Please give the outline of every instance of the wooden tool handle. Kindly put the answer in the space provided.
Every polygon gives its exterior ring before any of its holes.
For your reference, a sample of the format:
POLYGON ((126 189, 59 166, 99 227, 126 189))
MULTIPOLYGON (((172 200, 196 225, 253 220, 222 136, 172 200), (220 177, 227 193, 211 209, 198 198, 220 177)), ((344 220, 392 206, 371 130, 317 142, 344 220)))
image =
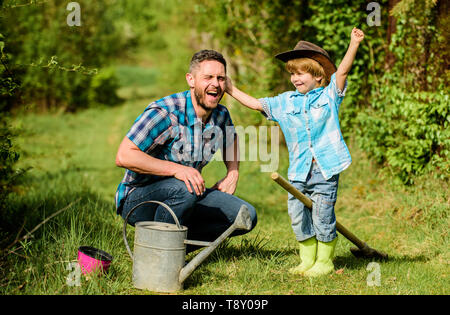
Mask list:
MULTIPOLYGON (((312 209, 313 201, 308 197, 299 191, 289 182, 276 172, 271 174, 271 178, 287 191, 290 193, 296 198, 302 202, 308 208, 312 209)), ((341 224, 338 222, 336 222, 336 230, 340 233, 354 244, 360 249, 366 248, 367 244, 362 241, 341 224)))
POLYGON ((299 191, 290 183, 280 175, 275 172, 271 174, 271 178, 281 186, 287 191, 293 195, 293 196, 299 200, 307 207, 311 209, 312 209, 312 200, 305 195, 299 191))

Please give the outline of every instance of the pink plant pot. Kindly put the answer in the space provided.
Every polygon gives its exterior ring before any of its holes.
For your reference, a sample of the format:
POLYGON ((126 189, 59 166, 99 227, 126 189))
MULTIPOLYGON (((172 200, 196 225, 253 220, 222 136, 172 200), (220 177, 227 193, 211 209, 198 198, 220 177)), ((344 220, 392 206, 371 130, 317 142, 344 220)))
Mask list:
POLYGON ((99 249, 93 247, 87 246, 82 246, 78 248, 78 262, 81 268, 81 270, 84 275, 92 273, 98 271, 106 272, 108 269, 113 258, 111 255, 99 249))

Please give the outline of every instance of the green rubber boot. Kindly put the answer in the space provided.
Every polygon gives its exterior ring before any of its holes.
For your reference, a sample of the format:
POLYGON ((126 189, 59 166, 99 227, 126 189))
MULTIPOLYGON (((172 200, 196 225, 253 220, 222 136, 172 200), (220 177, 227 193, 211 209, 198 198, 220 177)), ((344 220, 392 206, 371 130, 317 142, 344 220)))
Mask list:
POLYGON ((316 261, 313 267, 304 272, 304 276, 312 277, 316 277, 328 274, 334 272, 334 266, 332 262, 337 241, 337 237, 330 242, 324 242, 318 241, 317 250, 317 256, 316 261))
POLYGON ((301 264, 293 268, 289 269, 289 273, 300 275, 306 271, 313 266, 316 259, 317 247, 317 238, 313 237, 303 241, 299 242, 300 256, 301 260, 301 264))

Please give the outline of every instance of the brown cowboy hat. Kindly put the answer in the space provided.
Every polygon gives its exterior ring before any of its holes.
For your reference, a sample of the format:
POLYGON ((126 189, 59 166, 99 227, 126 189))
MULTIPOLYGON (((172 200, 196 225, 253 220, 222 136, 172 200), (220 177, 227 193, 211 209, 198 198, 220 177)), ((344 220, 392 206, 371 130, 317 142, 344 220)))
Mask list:
POLYGON ((301 58, 310 58, 316 61, 323 67, 328 80, 330 80, 332 74, 336 72, 337 68, 331 60, 328 54, 325 50, 318 46, 312 43, 305 41, 299 41, 293 50, 281 53, 274 56, 281 61, 286 62, 292 59, 301 58))

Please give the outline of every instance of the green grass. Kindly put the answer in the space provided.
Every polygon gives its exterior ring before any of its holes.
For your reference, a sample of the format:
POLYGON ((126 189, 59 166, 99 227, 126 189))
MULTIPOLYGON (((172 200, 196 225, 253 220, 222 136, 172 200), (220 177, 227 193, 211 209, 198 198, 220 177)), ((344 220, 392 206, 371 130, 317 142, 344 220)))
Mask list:
MULTIPOLYGON (((388 253, 391 258, 386 262, 380 262, 381 286, 368 286, 367 279, 371 271, 367 270, 369 260, 355 259, 348 249, 353 245, 341 236, 337 246, 335 262, 336 273, 317 279, 309 279, 291 275, 286 270, 299 263, 297 246, 286 210, 287 194, 270 179, 269 173, 261 173, 257 162, 242 162, 239 183, 236 195, 254 204, 258 213, 258 225, 250 234, 230 239, 211 255, 185 282, 185 289, 178 294, 449 294, 448 209, 448 183, 424 177, 415 187, 404 187, 397 184, 386 173, 376 168, 356 146, 350 145, 354 163, 341 175, 339 196, 336 208, 338 220, 372 247, 388 253)), ((8 220, 2 223, 3 227, 12 232, 12 238, 3 240, 4 245, 10 244, 23 225, 22 236, 54 212, 69 205, 68 209, 46 223, 27 240, 16 244, 1 262, 0 293, 5 294, 150 294, 132 286, 132 262, 126 251, 122 238, 122 219, 115 215, 114 202, 115 190, 123 175, 123 170, 116 167, 114 161, 118 145, 132 123, 150 100, 129 100, 122 107, 91 109, 75 114, 27 114, 16 117, 12 123, 20 131, 16 143, 22 153, 19 166, 24 168, 31 167, 22 180, 21 186, 10 196, 8 220), (69 286, 65 279, 73 272, 67 269, 70 263, 76 261, 77 248, 82 245, 89 245, 103 249, 115 257, 108 273, 101 277, 81 278, 81 286, 69 286)), ((211 162, 203 172, 208 186, 224 175, 225 169, 221 162, 211 162)), ((287 175, 287 151, 283 148, 280 153, 280 174, 287 175)), ((134 229, 129 227, 128 240, 132 243, 134 229)))
POLYGON ((120 86, 147 86, 154 85, 158 77, 158 74, 155 68, 148 68, 142 67, 135 65, 120 65, 116 67, 116 71, 119 79, 120 86))

